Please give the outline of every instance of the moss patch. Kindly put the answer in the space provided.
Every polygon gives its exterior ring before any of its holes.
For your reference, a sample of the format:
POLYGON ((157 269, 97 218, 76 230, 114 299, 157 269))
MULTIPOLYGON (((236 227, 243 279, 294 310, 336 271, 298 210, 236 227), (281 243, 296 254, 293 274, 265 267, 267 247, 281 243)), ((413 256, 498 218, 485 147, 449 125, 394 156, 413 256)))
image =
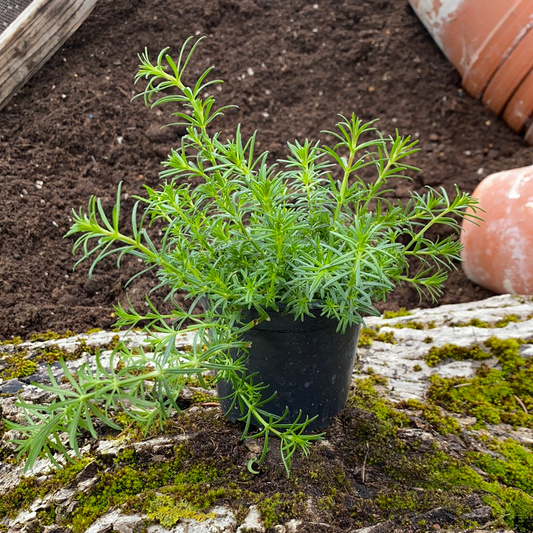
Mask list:
POLYGON ((388 310, 383 312, 382 318, 387 319, 398 318, 396 317, 411 316, 412 312, 405 309, 407 308, 403 307, 402 307, 396 311, 394 311, 388 310))
POLYGON ((411 329, 420 330, 429 329, 433 329, 436 327, 433 321, 426 323, 425 324, 417 321, 409 321, 404 323, 400 322, 389 326, 398 329, 406 329, 404 328, 411 329))
POLYGON ((435 347, 431 348, 425 357, 425 361, 430 367, 434 367, 442 361, 450 359, 463 361, 464 360, 482 360, 490 358, 492 354, 482 349, 478 344, 468 347, 463 347, 452 344, 447 344, 441 347, 435 347))
POLYGON ((489 323, 476 318, 471 319, 469 322, 465 323, 460 322, 454 325, 456 327, 465 327, 469 326, 481 328, 502 328, 506 327, 509 323, 516 323, 521 321, 517 315, 511 314, 503 317, 499 320, 494 322, 489 323))
POLYGON ((58 345, 52 344, 42 348, 38 349, 38 353, 35 359, 38 363, 52 364, 62 359, 65 361, 77 360, 85 354, 95 355, 101 351, 112 350, 120 343, 120 339, 118 335, 114 335, 110 342, 102 345, 96 346, 88 345, 86 339, 81 339, 75 350, 70 352, 59 347, 58 345))
POLYGON ((16 336, 12 338, 2 341, 0 341, 0 346, 11 345, 17 345, 22 343, 23 342, 20 336, 16 336))
POLYGON ((371 346, 374 341, 383 342, 391 344, 395 344, 394 336, 394 332, 388 332, 382 333, 372 328, 363 328, 360 333, 358 345, 360 347, 366 347, 371 346))
MULTIPOLYGON (((21 349, 17 342, 14 345, 14 351, 4 356, 5 367, 0 373, 0 378, 6 380, 16 378, 28 377, 36 372, 39 364, 52 364, 57 362, 61 359, 68 361, 76 360, 86 353, 90 355, 94 355, 103 350, 113 350, 120 342, 119 336, 115 335, 110 342, 101 346, 91 346, 82 338, 75 350, 71 352, 65 350, 54 344, 48 345, 37 349, 35 355, 29 355, 28 349, 21 349)), ((50 332, 37 336, 39 340, 49 340, 49 337, 54 338, 64 338, 67 334, 63 336, 50 332)))
POLYGON ((480 475, 479 466, 477 471, 471 466, 461 461, 439 453, 435 461, 435 476, 442 484, 444 488, 463 487, 481 491, 483 501, 492 508, 497 521, 494 525, 506 525, 512 528, 518 533, 529 533, 533 527, 533 499, 531 495, 521 489, 496 481, 488 481, 480 475))
POLYGON ((460 434, 461 429, 459 424, 455 418, 445 415, 438 406, 430 403, 426 404, 417 400, 410 399, 398 404, 398 408, 405 408, 419 411, 421 418, 428 422, 434 430, 442 434, 460 434))
POLYGON ((431 384, 427 395, 430 401, 443 407, 449 411, 478 418, 476 427, 483 427, 487 424, 508 423, 515 427, 522 426, 533 428, 533 396, 533 359, 523 359, 519 354, 519 348, 523 341, 515 339, 501 340, 493 337, 484 343, 491 353, 487 353, 480 349, 474 353, 497 356, 502 370, 491 369, 481 364, 473 379, 459 378, 447 379, 434 375, 430 377, 431 384))
POLYGON ((28 359, 27 358, 28 354, 27 350, 16 350, 14 354, 11 354, 5 357, 4 360, 7 366, 0 373, 0 377, 5 380, 16 378, 26 377, 29 376, 37 371, 37 367, 36 363, 28 359))
POLYGON ((46 341, 55 340, 77 336, 74 332, 68 330, 62 334, 55 333, 57 332, 48 331, 45 333, 38 333, 30 335, 30 341, 35 342, 39 342, 46 341))
POLYGON ((164 527, 171 527, 177 523, 180 519, 185 518, 194 519, 199 522, 205 521, 209 518, 215 518, 213 513, 207 514, 200 512, 193 505, 168 496, 164 495, 162 496, 157 496, 150 502, 146 511, 149 519, 156 520, 164 527))

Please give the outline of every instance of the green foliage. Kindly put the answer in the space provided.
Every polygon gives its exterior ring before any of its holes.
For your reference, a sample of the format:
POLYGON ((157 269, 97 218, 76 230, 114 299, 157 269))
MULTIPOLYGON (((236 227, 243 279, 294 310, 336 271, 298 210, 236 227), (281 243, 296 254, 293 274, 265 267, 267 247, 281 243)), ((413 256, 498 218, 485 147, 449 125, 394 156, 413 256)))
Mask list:
POLYGON ((20 403, 29 425, 10 424, 24 436, 17 441, 20 454, 27 453, 27 466, 31 466, 38 456, 68 451, 59 438, 61 431, 69 434, 68 446, 78 453, 81 429, 96 437, 94 418, 117 429, 110 414, 120 408, 147 430, 155 423, 161 425, 173 410, 178 410, 177 397, 184 384, 195 376, 204 387, 202 373, 210 369, 233 384, 233 402, 241 411, 245 438, 264 437, 264 450, 256 462, 264 461, 271 435, 279 438, 282 460, 288 472, 296 449, 307 455, 311 442, 322 436, 305 434, 310 419, 288 422, 284 416, 273 416, 266 408, 261 385, 255 383, 246 370, 247 344, 242 340, 245 332, 281 309, 299 319, 319 313, 337 321, 339 331, 363 322, 363 315, 380 315, 374 306, 399 284, 411 284, 420 294, 434 300, 440 295, 442 284, 460 256, 461 246, 457 237, 462 219, 476 219, 476 201, 457 189, 452 199, 444 189, 412 194, 407 203, 389 201, 389 179, 406 179, 405 172, 416 170, 404 161, 417 150, 409 137, 383 137, 372 125, 354 117, 340 117, 332 147, 307 140, 288 143, 288 157, 272 166, 266 153, 256 154, 256 134, 245 140, 239 126, 230 141, 211 131, 212 121, 223 114, 224 108, 216 109, 210 90, 220 80, 206 81, 210 68, 195 81, 185 81, 185 72, 199 41, 189 48, 190 38, 184 43, 176 63, 163 49, 154 64, 145 50, 135 81, 148 80, 142 95, 151 107, 167 104, 179 107, 173 114, 187 132, 163 164, 162 185, 157 190, 147 187, 147 198, 137 198, 128 232, 121 231, 119 185, 116 204, 109 217, 100 199, 91 198, 86 212, 73 212, 73 224, 67 236, 80 234, 73 248, 84 253, 79 261, 92 260, 89 276, 103 259, 115 254, 118 266, 124 254, 132 255, 145 265, 145 271, 156 270, 160 288, 167 290, 169 302, 180 289, 194 309, 199 302, 207 303, 205 312, 197 315, 176 306, 169 314, 161 314, 147 297, 148 312, 117 307, 118 326, 132 328, 142 325, 151 340, 151 354, 133 353, 122 347, 116 351, 109 371, 98 360, 95 371, 84 365, 72 376, 63 364, 63 370, 73 389, 64 392, 51 375, 52 386, 41 387, 59 396, 50 406, 20 403), (179 331, 195 331, 192 349, 179 353, 174 343, 179 331), (443 225, 451 236, 432 240, 426 236, 429 230, 443 225), (161 242, 153 241, 147 230, 152 223, 161 226, 161 242), (243 310, 257 311, 258 320, 246 320, 243 310), (418 258, 418 269, 409 266, 409 258, 418 258), (249 429, 253 426, 260 428, 252 435, 249 429), (124 363, 115 369, 117 359, 124 363))

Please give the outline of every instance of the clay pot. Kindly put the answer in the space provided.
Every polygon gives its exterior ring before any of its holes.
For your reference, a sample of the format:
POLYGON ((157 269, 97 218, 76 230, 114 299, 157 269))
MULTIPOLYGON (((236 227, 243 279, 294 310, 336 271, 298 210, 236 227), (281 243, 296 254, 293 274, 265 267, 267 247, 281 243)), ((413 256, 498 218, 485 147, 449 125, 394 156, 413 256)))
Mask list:
POLYGON ((482 180, 472 195, 479 199, 479 205, 486 213, 477 213, 485 220, 477 225, 464 221, 461 241, 464 247, 462 254, 464 271, 472 281, 497 293, 533 295, 533 166, 494 173, 482 180))
MULTIPOLYGON (((503 118, 517 133, 530 127, 533 111, 533 0, 409 0, 410 4, 444 53, 461 74, 463 87, 473 96, 481 98, 484 104, 503 118)), ((533 138, 533 132, 528 132, 527 139, 533 138)))

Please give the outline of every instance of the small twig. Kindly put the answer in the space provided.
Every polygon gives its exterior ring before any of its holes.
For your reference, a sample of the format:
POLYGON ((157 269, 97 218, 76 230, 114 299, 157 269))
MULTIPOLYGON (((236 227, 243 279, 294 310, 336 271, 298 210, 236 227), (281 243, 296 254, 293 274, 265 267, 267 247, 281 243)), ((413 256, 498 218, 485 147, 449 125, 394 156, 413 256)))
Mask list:
POLYGON ((366 470, 366 464, 369 452, 369 444, 370 443, 366 442, 366 451, 363 463, 361 470, 361 480, 362 484, 365 484, 366 470))
POLYGON ((132 421, 127 427, 123 428, 123 430, 114 438, 118 438, 120 437, 128 430, 132 427, 135 422, 136 421, 132 421))
POLYGON ((215 455, 218 450, 218 443, 215 443, 215 442, 211 437, 210 440, 212 444, 214 449, 213 450, 212 454, 215 455))
POLYGON ((466 383, 458 384, 452 387, 453 388, 459 388, 472 385, 472 383, 470 382, 468 383, 466 383))
POLYGON ((119 86, 116 86, 116 87, 126 98, 131 99, 131 95, 128 94, 126 90, 119 86))
POLYGON ((218 402, 203 402, 198 404, 197 405, 205 407, 216 407, 220 406, 220 403, 218 402))
POLYGON ((529 414, 527 409, 525 405, 521 399, 518 396, 514 395, 513 395, 516 400, 522 408, 525 413, 528 414, 529 414))

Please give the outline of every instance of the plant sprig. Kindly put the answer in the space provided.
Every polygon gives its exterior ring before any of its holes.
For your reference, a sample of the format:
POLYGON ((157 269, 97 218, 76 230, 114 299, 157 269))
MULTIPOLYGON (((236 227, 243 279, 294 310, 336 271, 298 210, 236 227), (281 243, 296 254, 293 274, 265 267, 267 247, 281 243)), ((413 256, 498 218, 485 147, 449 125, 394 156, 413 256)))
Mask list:
POLYGON ((462 219, 476 220, 476 200, 457 190, 452 200, 445 189, 414 193, 406 204, 391 202, 388 181, 407 178, 416 169, 405 161, 416 152, 416 141, 398 134, 385 139, 375 128, 375 121, 364 123, 354 115, 339 118, 333 147, 307 140, 288 143, 288 158, 269 166, 267 152, 256 153, 256 133, 246 139, 238 126, 232 139, 222 140, 220 133, 210 133, 209 128, 227 107, 217 108, 209 87, 221 80, 206 81, 211 69, 207 69, 192 85, 186 82, 187 68, 198 43, 186 40, 175 62, 164 49, 152 63, 146 50, 141 56, 136 82, 147 79, 145 89, 139 94, 148 106, 180 106, 173 114, 187 132, 163 164, 161 188, 146 187, 147 198, 137 198, 128 233, 120 229, 120 186, 110 220, 99 199, 91 198, 86 213, 74 211, 72 227, 66 236, 79 235, 73 249, 83 252, 78 262, 92 260, 90 275, 101 260, 116 254, 118 266, 123 255, 134 255, 146 265, 144 272, 154 269, 171 302, 179 289, 194 305, 209 302, 204 313, 196 315, 176 307, 170 314, 161 314, 148 298, 149 311, 144 314, 117 306, 118 326, 130 328, 141 325, 149 337, 151 352, 131 352, 123 345, 117 349, 107 367, 97 357, 95 370, 84 364, 74 375, 62 366, 72 388, 67 392, 50 376, 51 385, 40 387, 58 396, 50 405, 33 405, 21 402, 28 424, 7 424, 23 434, 17 441, 19 454, 27 454, 26 467, 31 467, 39 455, 67 454, 67 447, 79 453, 80 432, 85 429, 96 438, 95 419, 114 428, 113 416, 119 409, 148 429, 178 409, 177 398, 188 378, 196 377, 202 384, 204 371, 217 371, 217 378, 232 382, 232 405, 238 408, 245 426, 243 438, 264 437, 264 448, 259 458, 248 465, 251 470, 266 457, 271 436, 277 437, 287 474, 296 449, 307 454, 311 442, 322 436, 305 432, 312 419, 287 420, 287 412, 280 416, 268 412, 269 398, 263 398, 264 386, 246 372, 246 331, 282 308, 298 320, 319 313, 338 322, 338 331, 363 322, 365 315, 379 315, 374 305, 403 282, 414 286, 422 296, 437 299, 448 271, 454 267, 462 247, 456 237, 462 219), (195 333, 192 352, 179 352, 175 347, 176 335, 184 329, 195 333), (441 239, 431 239, 427 233, 436 226, 445 226, 451 235, 441 239), (156 243, 150 235, 149 225, 159 223, 163 237, 156 243), (241 311, 254 308, 260 318, 246 324, 241 311), (409 258, 417 258, 421 266, 412 273, 409 258), (117 360, 122 370, 112 368, 117 360))

